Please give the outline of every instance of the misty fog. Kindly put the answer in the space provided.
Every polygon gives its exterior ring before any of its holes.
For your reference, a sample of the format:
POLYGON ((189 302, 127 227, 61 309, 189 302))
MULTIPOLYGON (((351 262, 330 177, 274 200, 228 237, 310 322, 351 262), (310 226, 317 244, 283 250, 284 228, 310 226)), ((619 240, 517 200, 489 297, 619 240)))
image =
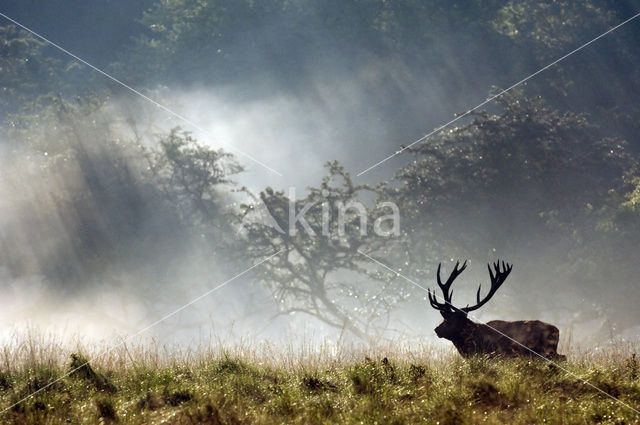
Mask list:
MULTIPOLYGON (((146 1, 147 15, 141 9, 128 12, 126 30, 103 28, 128 34, 96 51, 90 47, 102 37, 90 31, 98 12, 84 9, 76 27, 85 37, 67 35, 74 22, 47 20, 14 1, 5 12, 39 33, 38 23, 49 22, 42 34, 200 127, 191 125, 22 31, 3 33, 5 72, 1 82, 12 91, 2 102, 0 133, 0 316, 4 341, 27 329, 96 341, 132 335, 259 262, 242 251, 258 244, 238 232, 240 204, 254 202, 267 187, 304 197, 327 175, 326 162, 338 160, 356 184, 385 185, 379 196, 399 202, 403 240, 371 243, 389 266, 428 288, 435 288, 435 267, 442 262, 447 274, 457 259, 470 259, 469 269, 456 281, 454 303, 473 304, 479 282, 488 290, 487 262, 502 259, 516 263, 511 277, 490 303, 474 315, 478 321, 536 319, 552 322, 561 329, 561 344, 594 346, 639 336, 637 231, 640 217, 631 202, 637 189, 638 119, 638 22, 632 22, 518 87, 506 103, 493 102, 430 138, 359 177, 360 172, 631 16, 624 7, 596 1, 599 12, 566 5, 564 27, 527 1, 520 2, 532 21, 510 19, 510 8, 491 3, 480 17, 476 2, 430 8, 407 1, 406 11, 378 1, 357 11, 357 2, 238 2, 238 9, 190 19, 170 4, 146 1), (179 166, 199 177, 196 167, 203 163, 162 144, 177 126, 204 148, 233 154, 217 158, 222 176, 195 196, 179 166), (524 105, 540 96, 546 102, 536 122, 524 105), (38 72, 21 69, 23 57, 38 57, 38 72), (509 117, 522 125, 525 130, 498 127, 509 117), (239 152, 246 153, 281 173, 277 175, 239 152), (535 142, 550 149, 537 156, 535 142), (522 40, 513 28, 519 25, 527 33, 522 40), (435 165, 426 162, 442 156, 448 159, 435 165), (185 33, 164 34, 181 27, 185 33)), ((270 341, 277 345, 317 341, 366 343, 347 329, 302 312, 279 314, 283 308, 259 266, 139 335, 170 344, 270 341)), ((385 313, 370 319, 369 336, 449 347, 432 332, 442 318, 427 302, 427 293, 401 278, 373 277, 377 266, 360 257, 360 270, 337 267, 327 274, 327 282, 362 289, 384 282, 388 295, 399 294, 385 313)), ((331 301, 356 322, 370 301, 336 297, 331 301)), ((110 2, 114 10, 127 8, 124 1, 110 2)), ((55 11, 41 10, 50 19, 55 11)))

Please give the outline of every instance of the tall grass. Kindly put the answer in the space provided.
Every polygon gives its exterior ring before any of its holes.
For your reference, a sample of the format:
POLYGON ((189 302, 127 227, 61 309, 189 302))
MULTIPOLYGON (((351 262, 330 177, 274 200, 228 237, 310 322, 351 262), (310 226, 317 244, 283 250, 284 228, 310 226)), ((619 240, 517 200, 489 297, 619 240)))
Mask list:
POLYGON ((109 345, 86 347, 77 342, 69 344, 49 335, 30 334, 21 339, 17 337, 3 346, 0 374, 0 406, 3 410, 39 389, 36 394, 0 414, 0 423, 93 424, 99 423, 238 424, 322 423, 349 424, 455 424, 536 423, 581 424, 590 423, 631 424, 640 422, 640 415, 632 409, 640 409, 640 361, 635 354, 638 345, 619 343, 597 350, 572 349, 562 367, 630 406, 626 406, 540 358, 494 359, 483 357, 463 359, 451 351, 438 350, 428 346, 410 346, 395 342, 384 346, 363 348, 320 343, 286 347, 268 345, 209 345, 188 349, 164 346, 156 343, 123 344, 101 356, 109 345), (44 389, 49 383, 89 360, 89 364, 44 389))

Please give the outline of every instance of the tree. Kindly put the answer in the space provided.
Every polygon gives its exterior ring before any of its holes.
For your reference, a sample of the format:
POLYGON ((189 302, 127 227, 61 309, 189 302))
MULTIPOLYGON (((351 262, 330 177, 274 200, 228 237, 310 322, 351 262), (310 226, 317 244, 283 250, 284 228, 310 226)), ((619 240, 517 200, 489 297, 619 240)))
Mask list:
POLYGON ((277 303, 280 314, 302 313, 310 315, 333 327, 345 329, 360 338, 369 339, 379 319, 387 317, 389 310, 407 297, 404 287, 390 288, 390 275, 382 271, 358 251, 365 252, 372 256, 387 255, 393 251, 394 232, 389 205, 381 204, 365 205, 362 198, 375 193, 375 188, 354 184, 349 174, 336 161, 328 164, 328 174, 318 187, 308 189, 306 196, 296 199, 269 188, 259 194, 251 203, 243 204, 240 218, 248 258, 257 261, 279 252, 277 256, 257 269, 261 280, 269 288, 277 303))
POLYGON ((27 103, 33 101, 39 96, 49 92, 61 78, 62 71, 60 61, 43 56, 45 44, 24 31, 18 29, 12 25, 0 27, 0 93, 0 116, 4 120, 8 114, 16 112, 27 103))
POLYGON ((95 96, 90 92, 97 92, 96 81, 91 80, 92 74, 82 65, 74 61, 66 62, 55 55, 56 51, 45 42, 27 32, 12 25, 0 27, 0 126, 4 126, 10 131, 22 125, 19 121, 23 118, 23 114, 32 114, 41 110, 44 105, 50 103, 48 99, 42 99, 48 96, 70 100, 72 96, 82 94, 89 100, 95 96))
MULTIPOLYGON (((640 109, 631 94, 640 90, 640 75, 637 71, 640 54, 634 23, 629 24, 598 40, 595 44, 580 51, 530 81, 530 93, 541 93, 553 106, 578 112, 588 112, 592 123, 600 128, 603 134, 616 135, 627 140, 632 151, 640 152, 640 140, 637 136, 640 129, 637 118, 640 109)), ((493 29, 508 40, 521 52, 527 52, 522 61, 524 68, 511 75, 509 84, 561 57, 635 15, 640 5, 637 1, 625 2, 613 2, 605 0, 592 0, 581 2, 562 0, 550 2, 542 2, 534 0, 516 0, 502 5, 490 21, 493 29)))
POLYGON ((232 176, 243 171, 243 167, 239 165, 231 154, 200 145, 190 134, 179 129, 173 129, 170 133, 159 140, 159 147, 148 151, 149 171, 155 183, 164 195, 167 202, 174 207, 184 223, 199 234, 206 237, 209 243, 222 249, 228 248, 233 244, 234 238, 233 222, 232 218, 234 202, 229 193, 233 185, 232 176))

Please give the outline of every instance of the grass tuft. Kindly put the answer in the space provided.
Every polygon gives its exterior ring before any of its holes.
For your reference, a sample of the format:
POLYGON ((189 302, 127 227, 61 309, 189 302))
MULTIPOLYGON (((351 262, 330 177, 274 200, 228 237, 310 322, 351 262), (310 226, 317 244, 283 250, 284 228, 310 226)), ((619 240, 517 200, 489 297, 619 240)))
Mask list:
POLYGON ((89 363, 89 360, 81 354, 76 353, 72 353, 70 357, 71 361, 69 365, 69 371, 71 372, 71 376, 79 378, 93 385, 98 391, 102 391, 110 393, 115 393, 118 389, 103 375, 95 372, 89 363))
POLYGON ((95 400, 95 404, 97 409, 98 416, 105 422, 116 422, 118 419, 116 408, 112 399, 102 397, 95 400))

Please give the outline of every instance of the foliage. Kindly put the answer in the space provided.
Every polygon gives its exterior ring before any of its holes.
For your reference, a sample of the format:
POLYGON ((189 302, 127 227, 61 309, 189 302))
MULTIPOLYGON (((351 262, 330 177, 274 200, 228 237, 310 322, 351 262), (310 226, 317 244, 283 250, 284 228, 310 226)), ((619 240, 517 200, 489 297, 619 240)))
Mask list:
MULTIPOLYGON (((151 87, 173 81, 180 85, 203 84, 208 85, 231 84, 250 85, 256 96, 263 90, 284 91, 308 94, 319 74, 327 72, 346 79, 365 74, 373 92, 382 92, 376 102, 385 105, 385 114, 393 117, 398 132, 422 116, 411 109, 415 101, 407 96, 431 82, 423 78, 426 70, 442 90, 457 99, 461 89, 490 75, 493 83, 507 87, 547 65, 633 15, 638 5, 604 0, 539 2, 534 0, 448 2, 404 0, 393 1, 271 0, 223 2, 219 1, 172 0, 159 2, 145 13, 141 21, 147 29, 115 66, 117 71, 140 83, 151 87)), ((627 139, 635 151, 639 150, 637 116, 640 111, 629 93, 637 92, 640 86, 637 63, 640 58, 640 51, 630 28, 622 28, 528 82, 528 93, 543 95, 554 107, 583 113, 587 104, 595 122, 609 133, 627 139)))
POLYGON ((42 107, 51 104, 53 98, 58 99, 62 98, 69 101, 75 96, 83 96, 82 102, 90 102, 96 97, 95 93, 104 91, 104 85, 99 81, 93 80, 94 75, 87 72, 87 68, 75 61, 66 62, 67 57, 61 58, 50 45, 27 32, 12 25, 0 27, 0 130, 10 131, 21 128, 23 118, 41 112, 42 107))
POLYGON ((148 151, 149 171, 157 187, 164 195, 165 201, 174 207, 184 223, 198 232, 219 247, 232 243, 233 237, 232 221, 233 203, 228 193, 233 184, 231 177, 243 171, 243 167, 236 162, 233 156, 220 149, 216 150, 199 144, 190 134, 174 128, 170 133, 159 140, 159 147, 148 151))
POLYGON ((602 2, 594 1, 589 1, 578 3, 566 1, 542 2, 523 0, 511 0, 498 10, 492 23, 493 28, 499 33, 513 39, 522 44, 533 45, 537 47, 536 55, 542 60, 552 60, 555 56, 572 48, 574 43, 582 38, 586 38, 595 27, 602 32, 610 25, 615 22, 615 12, 602 2), (593 26, 584 26, 585 21, 593 23, 593 26))
POLYGON ((456 245, 465 240, 484 241, 480 252, 493 248, 508 251, 535 241, 528 236, 532 233, 542 238, 551 231, 554 238, 571 233, 582 223, 576 216, 577 211, 600 207, 604 203, 610 190, 626 189, 625 173, 632 171, 635 163, 627 151, 624 140, 601 138, 584 116, 561 112, 548 108, 540 98, 529 99, 513 95, 503 99, 503 110, 495 115, 480 113, 468 124, 446 131, 413 149, 418 160, 399 170, 397 178, 404 185, 397 194, 410 220, 410 233, 424 225, 422 218, 428 216, 434 229, 444 222, 453 224, 448 234, 434 234, 436 241, 449 241, 456 245))
MULTIPOLYGON (((637 135, 639 129, 636 117, 640 110, 629 94, 637 91, 640 86, 640 76, 636 65, 640 57, 640 50, 634 40, 635 36, 633 27, 623 27, 597 41, 597 45, 587 47, 561 63, 530 81, 534 93, 540 93, 553 105, 560 108, 589 113, 593 123, 600 127, 603 133, 620 136, 628 140, 633 151, 638 152, 640 145, 637 135), (621 78, 611 78, 616 75, 625 76, 621 78)), ((508 1, 495 15, 491 22, 494 29, 514 42, 516 46, 533 54, 523 61, 530 68, 522 70, 521 77, 512 76, 513 82, 567 54, 636 14, 639 6, 638 2, 615 2, 596 0, 581 2, 564 1, 542 2, 531 0, 508 1)))
POLYGON ((35 100, 39 96, 49 92, 61 78, 61 66, 60 61, 46 57, 43 53, 45 43, 12 25, 0 27, 0 94, 0 117, 16 111, 27 102, 35 100))
POLYGON ((411 0, 388 2, 377 0, 356 1, 310 0, 283 1, 279 0, 238 1, 232 2, 188 0, 161 1, 144 13, 141 21, 148 31, 136 38, 134 46, 125 53, 114 68, 132 78, 148 83, 149 69, 156 79, 151 84, 174 79, 184 84, 191 84, 195 81, 215 84, 242 81, 246 84, 255 78, 254 68, 263 69, 259 78, 266 79, 280 89, 292 90, 304 88, 314 70, 332 67, 346 70, 392 56, 418 60, 418 65, 437 66, 438 61, 432 60, 434 54, 440 54, 440 47, 433 44, 439 33, 451 30, 452 26, 463 25, 468 31, 457 33, 451 47, 463 47, 468 41, 487 34, 485 23, 500 2, 462 2, 445 5, 439 2, 418 2, 411 0))
POLYGON ((628 208, 632 211, 637 212, 640 210, 640 178, 635 177, 632 182, 634 188, 626 195, 626 199, 622 206, 628 208))
MULTIPOLYGON (((542 100, 513 95, 503 98, 502 108, 495 116, 479 112, 467 124, 445 131, 413 149, 416 159, 398 171, 397 179, 401 186, 389 192, 405 214, 404 228, 412 269, 430 279, 433 275, 433 264, 447 258, 470 258, 482 262, 507 255, 518 271, 533 280, 531 286, 542 292, 558 290, 558 281, 575 281, 573 298, 600 299, 608 308, 606 313, 615 316, 621 305, 613 301, 617 294, 601 294, 601 284, 604 275, 619 282, 618 290, 626 290, 630 271, 616 267, 621 249, 604 250, 624 240, 623 233, 629 231, 636 236, 634 220, 621 209, 623 194, 630 190, 630 176, 637 172, 637 164, 623 140, 601 137, 585 116, 560 112, 546 106, 542 100), (425 263, 424 252, 431 254, 425 263), (594 270, 608 270, 603 275, 594 270)), ((566 309, 566 306, 553 306, 543 297, 546 308, 566 309)), ((572 308, 581 311, 579 303, 572 308)), ((630 304, 621 310, 632 309, 630 304)))

